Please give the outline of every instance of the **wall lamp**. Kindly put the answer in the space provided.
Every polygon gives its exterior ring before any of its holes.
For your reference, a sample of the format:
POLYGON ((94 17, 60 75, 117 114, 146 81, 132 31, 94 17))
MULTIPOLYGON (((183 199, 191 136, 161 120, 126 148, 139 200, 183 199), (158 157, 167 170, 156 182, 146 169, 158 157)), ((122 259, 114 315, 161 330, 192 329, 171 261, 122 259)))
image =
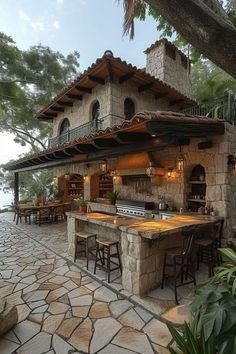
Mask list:
POLYGON ((171 178, 173 174, 173 171, 174 169, 170 167, 169 169, 168 167, 167 176, 169 178, 171 178))
POLYGON ((179 172, 183 172, 184 170, 184 154, 183 156, 181 145, 179 151, 179 152, 177 156, 177 169, 179 172))

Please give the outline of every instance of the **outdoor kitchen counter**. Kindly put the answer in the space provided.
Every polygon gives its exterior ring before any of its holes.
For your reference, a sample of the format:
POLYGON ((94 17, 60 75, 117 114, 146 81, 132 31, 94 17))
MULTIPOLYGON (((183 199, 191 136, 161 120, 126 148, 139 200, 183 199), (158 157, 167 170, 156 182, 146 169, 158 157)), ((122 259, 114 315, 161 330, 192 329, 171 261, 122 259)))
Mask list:
POLYGON ((134 235, 138 235, 144 238, 151 239, 156 239, 160 240, 164 238, 167 234, 169 235, 174 233, 179 232, 188 227, 194 226, 198 226, 206 224, 213 223, 220 219, 219 217, 215 217, 202 215, 182 214, 176 214, 172 217, 166 220, 143 219, 126 217, 127 216, 112 215, 95 212, 90 213, 68 212, 67 216, 80 220, 99 225, 109 228, 114 229, 118 229, 134 235))
POLYGON ((99 237, 103 237, 119 241, 123 269, 122 276, 122 284, 123 288, 133 294, 143 296, 160 284, 163 264, 164 253, 167 248, 181 245, 183 236, 181 231, 189 227, 194 226, 198 227, 211 224, 218 220, 218 217, 214 217, 198 215, 178 214, 166 220, 142 219, 116 215, 110 215, 97 212, 87 213, 67 212, 68 238, 68 254, 74 257, 76 237, 74 233, 78 230, 96 233, 99 237))

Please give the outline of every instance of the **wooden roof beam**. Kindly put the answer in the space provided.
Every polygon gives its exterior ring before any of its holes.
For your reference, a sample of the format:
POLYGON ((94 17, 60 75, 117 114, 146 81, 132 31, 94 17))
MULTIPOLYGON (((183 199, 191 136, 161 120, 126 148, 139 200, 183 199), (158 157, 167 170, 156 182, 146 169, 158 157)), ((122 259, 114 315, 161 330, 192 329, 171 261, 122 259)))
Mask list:
POLYGON ((108 59, 107 58, 106 65, 108 74, 109 80, 110 81, 112 82, 114 78, 113 72, 112 65, 111 61, 108 59))
POLYGON ((62 100, 58 101, 58 104, 63 106, 72 107, 73 105, 73 103, 72 102, 60 101, 62 100))
POLYGON ((92 93, 92 89, 91 88, 83 87, 85 86, 76 85, 75 88, 79 91, 90 94, 92 93))
POLYGON ((57 112, 64 112, 64 108, 60 107, 51 107, 50 109, 57 112))
POLYGON ((165 97, 169 95, 169 92, 161 92, 163 93, 159 93, 155 95, 155 99, 157 100, 165 97))
POLYGON ((150 134, 149 133, 127 132, 118 132, 113 134, 113 139, 120 144, 126 144, 131 143, 137 141, 142 141, 147 139, 150 138, 150 134))
POLYGON ((82 96, 80 95, 71 94, 67 93, 66 96, 71 99, 76 100, 82 100, 82 96))
POLYGON ((105 84, 105 80, 99 77, 91 75, 88 75, 87 78, 89 80, 99 84, 103 85, 105 84))
POLYGON ((44 113, 45 116, 53 117, 57 117, 57 113, 45 112, 44 113))
POLYGON ((116 140, 110 139, 94 139, 92 142, 92 144, 95 148, 100 150, 101 149, 105 149, 118 146, 120 144, 115 141, 116 140))
POLYGON ((151 83, 148 83, 144 85, 138 87, 138 92, 140 93, 148 90, 153 87, 154 83, 153 82, 149 82, 151 83))
POLYGON ((119 78, 119 83, 122 84, 122 83, 127 81, 133 77, 134 76, 134 72, 130 72, 124 75, 119 78))
POLYGON ((185 101, 182 99, 175 99, 177 100, 173 100, 169 102, 169 105, 171 106, 182 103, 185 101))

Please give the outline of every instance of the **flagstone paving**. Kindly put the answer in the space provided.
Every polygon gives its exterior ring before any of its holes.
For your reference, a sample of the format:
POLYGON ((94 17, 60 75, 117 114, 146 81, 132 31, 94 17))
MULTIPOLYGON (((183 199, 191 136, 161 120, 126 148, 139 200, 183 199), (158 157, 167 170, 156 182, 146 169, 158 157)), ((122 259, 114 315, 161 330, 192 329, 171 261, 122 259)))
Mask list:
POLYGON ((65 236, 60 244, 60 224, 55 226, 57 236, 53 236, 52 229, 41 227, 21 224, 17 227, 6 220, 7 215, 0 215, 0 296, 5 296, 6 300, 16 304, 19 314, 18 324, 0 340, 0 354, 70 354, 74 353, 125 354, 137 353, 142 354, 168 353, 167 348, 173 343, 170 334, 165 324, 157 319, 150 313, 130 300, 126 298, 119 292, 114 292, 105 285, 95 280, 82 270, 77 267, 68 259, 61 258, 66 254, 66 247, 65 236))

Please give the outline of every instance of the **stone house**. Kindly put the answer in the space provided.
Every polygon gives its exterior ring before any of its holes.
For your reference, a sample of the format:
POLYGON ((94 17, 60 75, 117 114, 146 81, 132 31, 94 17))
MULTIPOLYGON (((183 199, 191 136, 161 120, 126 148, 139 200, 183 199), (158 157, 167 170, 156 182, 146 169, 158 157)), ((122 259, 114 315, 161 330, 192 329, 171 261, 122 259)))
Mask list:
POLYGON ((236 146, 236 138, 235 127, 228 123, 208 118, 178 113, 183 109, 194 104, 191 94, 190 64, 187 57, 172 44, 163 38, 146 49, 146 68, 139 69, 114 56, 109 50, 85 71, 67 88, 37 114, 37 118, 53 124, 53 134, 49 141, 48 149, 39 153, 8 164, 7 168, 15 171, 16 179, 20 171, 53 167, 59 186, 64 192, 63 199, 72 200, 82 194, 86 200, 102 201, 108 190, 118 190, 121 198, 137 200, 153 201, 158 205, 160 198, 165 198, 166 203, 173 209, 183 208, 188 211, 197 212, 199 208, 207 206, 213 209, 216 214, 225 217, 225 237, 229 237, 232 233, 236 217, 235 187, 236 181, 234 174, 236 146))

